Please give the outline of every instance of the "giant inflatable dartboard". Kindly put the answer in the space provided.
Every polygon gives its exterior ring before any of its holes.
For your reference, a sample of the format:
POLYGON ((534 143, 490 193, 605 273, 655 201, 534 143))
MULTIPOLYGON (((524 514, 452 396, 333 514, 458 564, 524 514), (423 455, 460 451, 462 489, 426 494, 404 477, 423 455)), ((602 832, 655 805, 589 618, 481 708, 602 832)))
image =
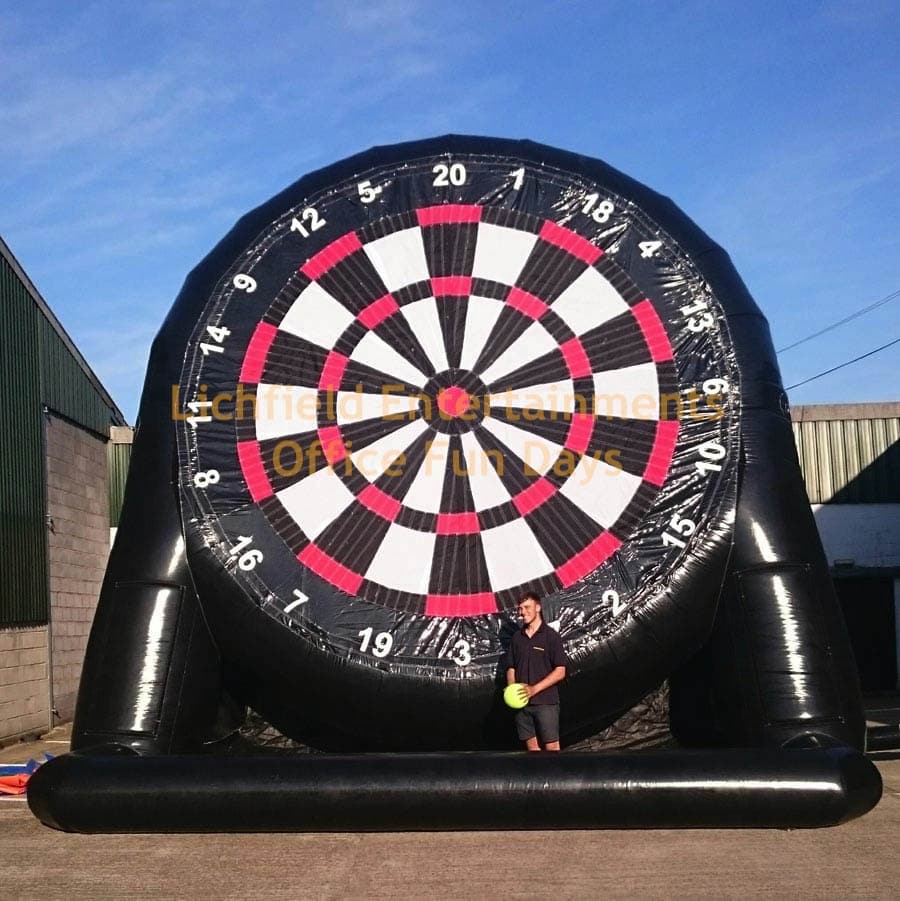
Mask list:
POLYGON ((83 831, 285 831, 834 825, 871 809, 881 795, 881 776, 864 756, 865 722, 853 656, 805 490, 768 325, 723 251, 667 199, 601 162, 528 142, 450 136, 367 151, 305 177, 242 218, 187 278, 152 347, 121 516, 87 649, 72 736, 72 752, 40 768, 29 785, 29 805, 45 824, 83 831), (501 697, 517 602, 525 591, 540 594, 545 618, 561 635, 569 663, 560 690, 560 739, 568 751, 590 736, 593 753, 496 754, 520 744, 501 697), (672 749, 609 755, 610 733, 596 734, 668 678, 672 749), (238 732, 249 706, 288 736, 324 753, 271 756, 238 732))
POLYGON ((615 647, 616 633, 630 621, 648 623, 671 576, 732 513, 739 388, 729 337, 718 301, 685 251, 635 199, 545 153, 538 159, 479 147, 383 160, 373 157, 319 173, 308 191, 302 182, 265 228, 227 261, 190 337, 179 389, 180 474, 184 517, 221 572, 203 600, 215 619, 215 592, 237 594, 313 653, 344 661, 363 683, 374 671, 385 673, 456 682, 468 696, 489 696, 521 593, 537 591, 577 670, 615 647))

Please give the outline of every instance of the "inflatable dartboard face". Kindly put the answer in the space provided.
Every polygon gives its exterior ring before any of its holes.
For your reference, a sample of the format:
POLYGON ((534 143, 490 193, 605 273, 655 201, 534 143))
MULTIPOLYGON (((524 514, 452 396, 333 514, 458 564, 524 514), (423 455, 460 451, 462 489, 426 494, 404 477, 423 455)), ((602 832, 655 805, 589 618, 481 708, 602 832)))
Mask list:
MULTIPOLYGON (((399 747, 410 730, 426 745, 471 722, 473 736, 493 714, 498 669, 523 591, 541 595, 544 618, 560 631, 570 659, 570 722, 596 720, 649 683, 629 685, 620 695, 591 689, 591 673, 614 674, 617 654, 665 658, 673 599, 664 596, 712 540, 730 529, 738 439, 739 383, 721 301, 663 220, 628 192, 631 182, 601 164, 533 145, 450 138, 370 152, 301 181, 242 223, 205 264, 218 267, 194 310, 178 391, 185 418, 177 424, 182 511, 205 613, 228 655, 239 657, 250 698, 297 735, 328 718, 327 705, 355 704, 355 720, 342 725, 345 734, 392 736, 399 747), (405 702, 418 707, 407 728, 405 702)), ((711 605, 682 591, 679 603, 711 605)), ((645 682, 662 674, 645 660, 645 682)))

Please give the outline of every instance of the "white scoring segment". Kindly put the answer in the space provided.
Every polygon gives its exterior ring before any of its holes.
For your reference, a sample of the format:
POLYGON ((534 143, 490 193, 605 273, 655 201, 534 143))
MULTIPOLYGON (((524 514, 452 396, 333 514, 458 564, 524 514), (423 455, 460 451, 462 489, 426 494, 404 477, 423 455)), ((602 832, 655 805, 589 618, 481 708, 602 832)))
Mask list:
POLYGON ((464 337, 460 363, 461 367, 471 369, 476 362, 504 306, 502 302, 497 300, 473 295, 468 300, 464 331, 464 337))
POLYGON ((436 537, 434 533, 413 530, 392 522, 365 575, 367 579, 382 585, 398 590, 418 594, 428 594, 436 537))
POLYGON ((509 409, 541 411, 532 417, 535 419, 548 418, 554 414, 566 414, 576 412, 576 407, 573 380, 567 379, 552 383, 544 383, 490 395, 489 402, 492 409, 509 409))
POLYGON ((318 390, 313 387, 260 383, 257 388, 255 409, 256 427, 256 436, 258 440, 272 439, 314 430, 317 426, 317 416, 318 390))
POLYGON ((482 511, 511 501, 511 496, 503 484, 490 459, 473 434, 470 432, 460 435, 468 478, 476 511, 482 511))
POLYGON ((354 316, 344 306, 317 283, 313 282, 303 290, 287 312, 279 326, 283 330, 327 349, 331 350, 342 333, 354 320, 354 316))
POLYGON ((655 363, 645 363, 629 367, 598 372, 593 375, 596 410, 598 416, 655 420, 659 419, 660 400, 657 370, 655 363))
POLYGON ((582 458, 570 477, 565 481, 559 491, 602 527, 607 528, 613 525, 631 501, 642 483, 642 479, 588 455, 582 458))
POLYGON ((413 509, 430 513, 440 513, 444 480, 449 454, 449 442, 445 439, 437 437, 429 446, 424 460, 414 478, 403 500, 404 505, 413 509))
POLYGON ((497 527, 481 531, 481 537, 492 590, 497 591, 520 585, 531 580, 536 580, 553 572, 554 568, 544 552, 539 542, 524 519, 516 519, 497 527))
POLYGON ((420 228, 415 227, 395 232, 367 243, 363 248, 388 290, 392 291, 430 278, 420 228))
POLYGON ((400 417, 407 418, 418 409, 419 401, 417 396, 390 394, 376 394, 352 391, 339 391, 336 398, 335 409, 336 420, 339 426, 372 419, 384 419, 391 421, 400 417))
POLYGON ((518 230, 482 222, 478 225, 478 233, 472 273, 473 277, 488 279, 507 285, 515 285, 521 272, 537 241, 537 235, 518 230))
POLYGON ((352 351, 351 358, 380 371, 390 378, 395 378, 397 385, 412 385, 420 388, 424 386, 426 379, 425 375, 405 359, 378 335, 372 331, 368 331, 352 351))
MULTIPOLYGON (((482 425, 532 469, 543 475, 557 459, 563 447, 547 439, 498 419, 491 417, 483 419, 482 425)), ((512 461, 506 461, 506 465, 519 465, 512 461)))
POLYGON ((576 334, 580 335, 629 310, 628 305, 608 281, 595 268, 589 267, 552 303, 552 310, 559 315, 576 334))
POLYGON ((481 377, 486 384, 490 384, 513 370, 518 368, 528 361, 536 359, 558 348, 558 344, 545 328, 537 322, 533 322, 500 356, 497 360, 481 373, 481 377))
POLYGON ((402 456, 410 445, 428 428, 424 421, 420 418, 350 454, 351 459, 364 477, 373 482, 396 463, 401 470, 405 463, 405 458, 402 456))
POLYGON ((289 514, 300 527, 308 538, 314 539, 342 512, 354 501, 354 496, 335 473, 333 469, 320 461, 319 467, 313 474, 301 479, 287 488, 277 492, 277 496, 289 514))
POLYGON ((447 356, 437 308, 437 302, 432 296, 403 306, 402 311, 437 372, 450 368, 447 356))

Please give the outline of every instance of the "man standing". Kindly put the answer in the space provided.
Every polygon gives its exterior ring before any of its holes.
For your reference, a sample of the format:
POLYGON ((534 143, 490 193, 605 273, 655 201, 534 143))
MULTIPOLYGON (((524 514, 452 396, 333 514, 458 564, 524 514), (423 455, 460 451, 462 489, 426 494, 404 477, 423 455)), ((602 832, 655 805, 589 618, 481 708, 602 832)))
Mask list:
POLYGON ((536 594, 529 592, 522 596, 517 608, 518 615, 523 621, 523 627, 514 634, 508 649, 506 659, 507 667, 506 674, 507 684, 523 683, 529 699, 528 705, 516 713, 516 724, 518 735, 529 751, 559 751, 559 696, 557 684, 565 678, 567 662, 562 642, 557 632, 544 622, 541 615, 542 604, 536 594))

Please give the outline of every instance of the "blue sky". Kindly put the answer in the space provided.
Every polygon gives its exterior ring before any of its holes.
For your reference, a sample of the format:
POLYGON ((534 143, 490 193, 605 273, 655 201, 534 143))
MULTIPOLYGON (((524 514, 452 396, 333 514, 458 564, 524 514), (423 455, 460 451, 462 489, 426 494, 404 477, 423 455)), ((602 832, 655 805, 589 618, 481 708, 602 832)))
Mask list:
MULTIPOLYGON (((778 348, 900 288, 900 16, 896 2, 526 2, 398 0, 286 3, 175 2, 0 2, 0 232, 130 420, 134 418, 150 342, 186 275, 241 215, 308 171, 375 144, 455 132, 526 137, 604 159, 673 199, 728 251, 770 321, 778 348)), ((900 300, 781 356, 786 385, 900 336, 900 300)), ((793 403, 900 400, 899 346, 790 393, 793 403)))

